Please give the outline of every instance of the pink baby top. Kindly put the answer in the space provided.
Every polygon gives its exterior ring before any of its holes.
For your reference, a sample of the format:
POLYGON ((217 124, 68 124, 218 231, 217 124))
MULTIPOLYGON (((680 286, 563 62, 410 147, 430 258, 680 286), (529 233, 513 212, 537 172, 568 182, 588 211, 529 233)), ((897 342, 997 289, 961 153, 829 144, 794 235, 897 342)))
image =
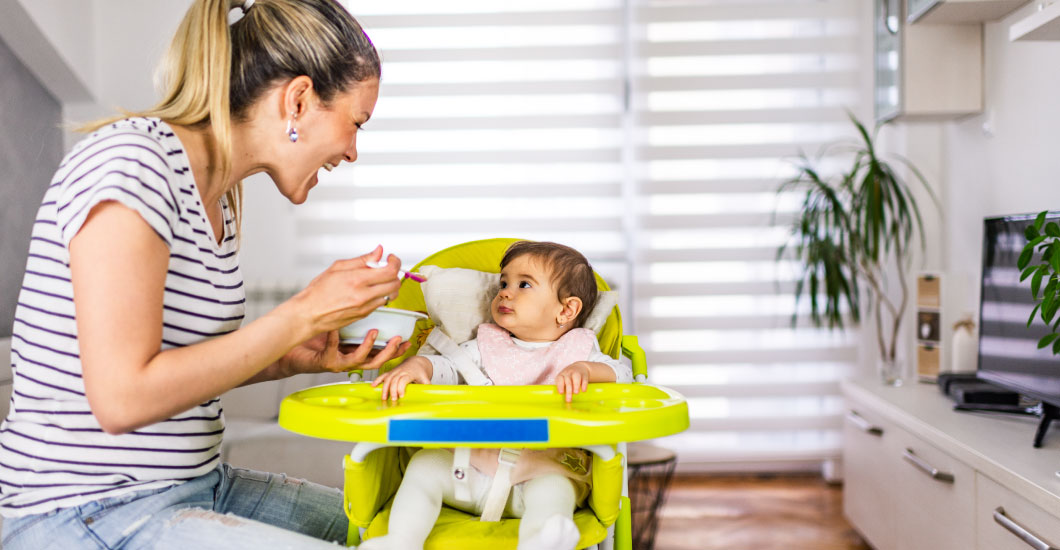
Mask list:
POLYGON ((514 342, 510 333, 497 325, 485 322, 478 327, 477 340, 483 369, 495 385, 519 385, 552 384, 559 373, 565 368, 574 362, 586 360, 593 349, 595 335, 589 329, 577 328, 570 330, 549 346, 533 348, 524 348, 514 342))
MULTIPOLYGON (((495 385, 520 385, 553 384, 557 375, 570 364, 587 359, 594 348, 595 335, 590 329, 573 328, 549 346, 526 348, 517 345, 508 331, 494 324, 487 323, 478 326, 477 341, 483 369, 495 385)), ((554 473, 566 476, 574 482, 578 490, 578 501, 588 494, 591 477, 591 459, 588 452, 578 449, 559 448, 540 450, 523 450, 512 472, 511 481, 514 485, 548 473, 554 473)), ((499 449, 472 449, 471 464, 480 471, 491 476, 496 472, 499 449)))

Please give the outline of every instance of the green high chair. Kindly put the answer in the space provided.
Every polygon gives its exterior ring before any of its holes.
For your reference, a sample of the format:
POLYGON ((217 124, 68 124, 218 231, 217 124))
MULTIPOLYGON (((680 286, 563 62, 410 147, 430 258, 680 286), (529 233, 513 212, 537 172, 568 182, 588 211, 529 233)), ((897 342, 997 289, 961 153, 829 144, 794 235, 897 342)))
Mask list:
MULTIPOLYGON (((626 443, 680 433, 690 425, 685 399, 672 390, 646 384, 646 358, 634 335, 623 335, 619 308, 615 306, 597 335, 601 350, 618 359, 619 352, 631 360, 635 383, 589 384, 587 392, 575 395, 571 404, 551 386, 475 386, 409 385, 400 401, 382 402, 380 389, 363 382, 333 384, 296 391, 281 402, 279 424, 285 429, 311 437, 356 442, 350 454, 344 457, 344 508, 350 522, 348 545, 386 533, 391 503, 413 448, 524 448, 577 447, 592 451, 592 490, 585 505, 573 517, 581 535, 577 548, 632 550, 625 461, 626 443)), ((426 543, 425 549, 516 549, 519 519, 489 522, 445 506, 426 543)), ((489 239, 456 245, 431 255, 411 270, 428 265, 498 273, 500 260, 508 246, 519 239, 489 239)), ((419 284, 405 279, 399 297, 387 306, 420 312, 427 309, 419 284)), ((418 323, 413 345, 404 356, 414 355, 434 325, 429 318, 418 323)), ((610 290, 605 281, 597 274, 598 290, 610 290)), ((397 365, 403 357, 384 364, 384 371, 397 365)))

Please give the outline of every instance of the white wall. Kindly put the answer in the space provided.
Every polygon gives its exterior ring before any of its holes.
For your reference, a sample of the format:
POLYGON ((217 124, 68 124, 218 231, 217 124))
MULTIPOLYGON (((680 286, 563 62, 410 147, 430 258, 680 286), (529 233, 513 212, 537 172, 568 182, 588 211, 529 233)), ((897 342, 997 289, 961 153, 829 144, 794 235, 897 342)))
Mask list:
POLYGON ((0 0, 3 15, 0 19, 0 32, 9 46, 38 79, 61 101, 85 101, 91 99, 96 82, 95 69, 95 46, 96 29, 93 23, 96 0, 0 0))
MULTIPOLYGON (((964 313, 977 313, 981 256, 982 218, 1002 214, 1037 212, 1046 209, 1060 209, 1060 140, 1056 129, 1060 127, 1060 42, 1008 42, 1008 26, 1036 10, 1033 2, 1001 20, 984 24, 984 113, 946 122, 898 122, 883 138, 888 150, 905 155, 925 172, 942 203, 942 219, 930 223, 929 246, 921 268, 944 272, 944 317, 950 323, 964 313)), ((907 352, 913 350, 910 340, 907 352)))
MULTIPOLYGON (((945 162, 946 184, 951 190, 947 207, 949 213, 946 263, 950 272, 966 274, 978 285, 981 239, 981 224, 983 217, 1002 214, 1034 212, 1060 208, 1060 141, 1056 132, 1060 125, 1060 42, 1008 42, 1008 28, 1012 23, 1033 12, 1037 7, 1031 3, 1001 21, 987 24, 984 29, 985 59, 985 109, 982 115, 948 124, 944 131, 947 144, 945 162)), ((976 288, 972 288, 970 305, 974 310, 976 288)))
MULTIPOLYGON (((134 110, 150 107, 158 100, 153 74, 191 0, 0 0, 0 36, 62 104, 64 123, 77 124, 115 113, 118 108, 134 110)), ((245 185, 246 208, 243 226, 246 237, 241 252, 241 262, 248 284, 281 279, 294 272, 294 222, 290 203, 273 190, 273 183, 262 174, 248 179, 245 185)), ((64 153, 81 135, 67 131, 64 153)))

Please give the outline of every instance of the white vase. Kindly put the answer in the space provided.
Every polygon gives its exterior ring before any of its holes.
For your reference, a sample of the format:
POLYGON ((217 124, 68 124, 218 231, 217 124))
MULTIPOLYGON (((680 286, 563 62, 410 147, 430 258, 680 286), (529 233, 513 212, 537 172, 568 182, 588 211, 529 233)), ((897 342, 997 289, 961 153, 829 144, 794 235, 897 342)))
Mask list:
POLYGON ((877 364, 879 377, 882 383, 887 386, 897 387, 902 385, 902 381, 903 362, 898 359, 892 360, 880 358, 877 364))
POLYGON ((950 371, 958 373, 972 373, 977 370, 978 362, 978 342, 974 322, 968 316, 955 324, 951 342, 951 360, 950 371))

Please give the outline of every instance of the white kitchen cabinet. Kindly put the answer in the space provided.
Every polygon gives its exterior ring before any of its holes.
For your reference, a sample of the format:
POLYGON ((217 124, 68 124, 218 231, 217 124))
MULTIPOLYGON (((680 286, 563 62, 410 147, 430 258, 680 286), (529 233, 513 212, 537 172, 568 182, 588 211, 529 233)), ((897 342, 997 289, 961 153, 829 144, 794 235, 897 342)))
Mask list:
POLYGON ((907 19, 910 23, 923 24, 931 24, 978 23, 996 20, 1001 18, 1027 2, 1027 0, 908 0, 907 19))
POLYGON ((977 487, 976 509, 978 548, 982 550, 1022 550, 1052 548, 1060 548, 1060 517, 1048 513, 986 476, 979 474, 976 479, 977 487))
POLYGON ((843 381, 842 388, 848 414, 844 429, 844 513, 856 530, 877 550, 938 550, 961 549, 998 550, 1060 549, 1060 457, 1060 427, 1047 432, 1041 449, 1032 446, 1038 418, 1000 414, 955 412, 952 403, 931 384, 912 384, 897 388, 883 386, 874 378, 843 381), (1022 529, 1040 541, 1037 546, 1012 532, 1022 529))
POLYGON ((893 425, 883 421, 876 415, 851 407, 846 414, 843 436, 845 443, 843 451, 844 485, 844 514, 855 524, 865 537, 882 547, 894 547, 895 540, 896 510, 894 506, 880 506, 881 501, 889 502, 898 498, 893 489, 893 463, 885 447, 884 435, 893 432, 893 425))
POLYGON ((981 112, 983 103, 983 49, 981 24, 910 25, 905 21, 902 0, 875 0, 874 44, 874 106, 877 120, 887 120, 895 118, 932 120, 958 117, 981 112))

